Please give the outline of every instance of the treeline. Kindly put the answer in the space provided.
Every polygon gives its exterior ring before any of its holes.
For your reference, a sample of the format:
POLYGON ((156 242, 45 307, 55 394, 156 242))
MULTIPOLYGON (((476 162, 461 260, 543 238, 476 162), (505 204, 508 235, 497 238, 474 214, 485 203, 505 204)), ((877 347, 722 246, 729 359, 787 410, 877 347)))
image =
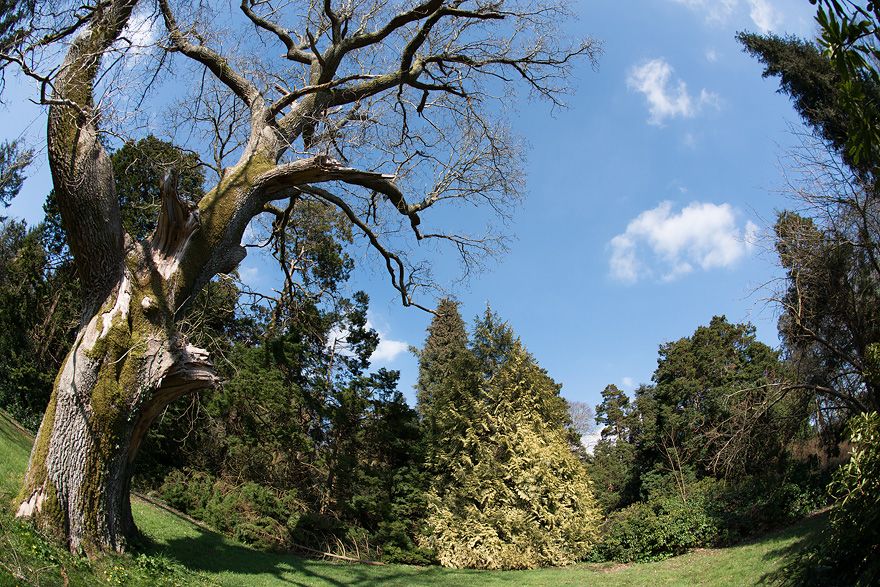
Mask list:
POLYGON ((633 399, 612 384, 605 388, 596 411, 597 420, 604 425, 589 466, 597 497, 607 514, 602 542, 593 557, 627 562, 659 560, 698 547, 726 545, 802 517, 826 503, 825 487, 829 480, 829 459, 817 444, 814 401, 806 394, 792 392, 790 366, 772 349, 756 340, 753 327, 743 324, 731 324, 723 317, 716 317, 687 337, 661 346, 652 384, 637 387, 633 399))

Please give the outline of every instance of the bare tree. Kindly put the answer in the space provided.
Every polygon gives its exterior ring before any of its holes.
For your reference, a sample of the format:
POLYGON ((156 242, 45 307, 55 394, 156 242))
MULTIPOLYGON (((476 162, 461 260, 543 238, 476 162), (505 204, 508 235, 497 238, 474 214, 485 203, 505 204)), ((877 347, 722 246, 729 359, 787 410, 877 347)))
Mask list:
POLYGON ((836 418, 835 413, 850 414, 877 409, 880 405, 880 318, 877 311, 880 282, 880 205, 876 196, 876 185, 860 178, 827 144, 807 134, 798 149, 790 154, 789 189, 798 209, 781 213, 775 226, 777 253, 786 274, 781 290, 773 298, 781 310, 780 333, 792 364, 798 369, 795 388, 816 394, 819 398, 819 419, 836 418))
POLYGON ((595 412, 592 406, 586 402, 578 401, 568 401, 569 415, 572 422, 572 428, 577 432, 580 437, 588 436, 594 433, 597 427, 595 416, 595 412))
MULTIPOLYGON (((31 456, 18 511, 66 537, 71 550, 122 550, 134 527, 128 498, 132 465, 148 427, 167 404, 179 397, 217 384, 207 352, 188 344, 177 323, 195 294, 216 275, 230 272, 244 259, 243 234, 253 218, 266 211, 282 220, 287 211, 269 203, 310 200, 337 207, 380 256, 404 305, 420 306, 413 295, 420 275, 391 244, 406 230, 414 241, 450 243, 468 264, 496 246, 495 236, 426 228, 421 214, 445 204, 465 206, 456 217, 467 220, 470 205, 503 214, 520 192, 523 179, 519 147, 504 123, 501 106, 517 80, 536 95, 558 105, 571 64, 580 57, 595 60, 599 47, 591 40, 559 45, 555 24, 566 16, 563 5, 510 0, 327 1, 302 4, 264 0, 243 0, 234 15, 208 15, 205 7, 165 0, 137 7, 138 0, 103 0, 64 7, 55 2, 38 5, 29 34, 0 55, 39 83, 41 100, 48 105, 48 151, 56 196, 86 297, 83 319, 73 348, 63 365, 31 456), (149 239, 137 243, 122 229, 111 164, 101 136, 118 133, 140 113, 151 79, 137 89, 121 63, 140 43, 131 27, 134 16, 157 19, 164 28, 155 73, 195 79, 203 100, 215 100, 232 128, 218 128, 207 158, 220 179, 197 204, 179 196, 173 174, 164 181, 157 228, 149 239), (228 30, 209 30, 205 23, 228 30)), ((220 118, 192 116, 188 124, 214 123, 220 118)))

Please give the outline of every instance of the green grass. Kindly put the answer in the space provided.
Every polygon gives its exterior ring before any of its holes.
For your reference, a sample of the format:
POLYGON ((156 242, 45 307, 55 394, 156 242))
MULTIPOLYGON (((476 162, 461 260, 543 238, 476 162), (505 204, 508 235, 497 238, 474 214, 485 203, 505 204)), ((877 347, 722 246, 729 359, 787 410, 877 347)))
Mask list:
MULTIPOLYGON (((825 520, 819 516, 747 544, 725 549, 700 550, 662 562, 632 565, 577 565, 566 568, 502 572, 472 571, 398 565, 375 566, 328 563, 290 555, 257 551, 213 532, 174 513, 135 498, 133 505, 135 518, 147 541, 136 556, 112 557, 90 562, 70 555, 39 536, 29 526, 13 520, 7 507, 0 516, 0 585, 63 585, 66 574, 70 585, 133 585, 326 586, 330 587, 380 585, 386 586, 459 585, 471 587, 494 586, 579 586, 752 585, 767 581, 771 574, 783 568, 807 537, 821 528, 825 520)), ((31 440, 0 411, 0 494, 8 505, 18 490, 27 461, 31 440)))

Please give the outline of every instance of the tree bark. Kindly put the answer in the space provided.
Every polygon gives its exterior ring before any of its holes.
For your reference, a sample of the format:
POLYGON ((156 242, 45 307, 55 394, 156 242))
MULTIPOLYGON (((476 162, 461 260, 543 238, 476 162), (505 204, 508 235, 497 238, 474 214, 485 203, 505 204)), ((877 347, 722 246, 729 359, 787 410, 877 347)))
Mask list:
MULTIPOLYGON (((167 256, 164 248, 147 243, 128 246, 122 276, 98 310, 80 330, 56 380, 50 403, 36 439, 22 491, 18 516, 34 518, 40 525, 66 540, 71 550, 92 553, 107 550, 122 551, 135 529, 131 514, 129 494, 133 463, 149 425, 168 403, 191 391, 215 385, 217 380, 205 351, 188 345, 174 328, 174 300, 167 295, 168 283, 163 276, 176 261, 175 255, 167 256)), ((155 245, 186 242, 195 225, 187 214, 176 216, 162 215, 155 245)), ((188 208, 178 205, 177 212, 188 208)))

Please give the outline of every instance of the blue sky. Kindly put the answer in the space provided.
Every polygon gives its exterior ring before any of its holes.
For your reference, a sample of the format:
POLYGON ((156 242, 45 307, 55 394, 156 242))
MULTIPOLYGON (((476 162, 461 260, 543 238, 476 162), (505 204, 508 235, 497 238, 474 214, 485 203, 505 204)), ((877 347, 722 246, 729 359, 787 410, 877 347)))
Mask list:
MULTIPOLYGON (((795 143, 800 122, 787 97, 777 94, 777 80, 761 80, 761 66, 742 52, 733 35, 740 30, 813 35, 813 8, 807 0, 641 0, 637 2, 594 0, 571 4, 579 19, 565 27, 572 36, 593 36, 605 46, 597 71, 585 64, 573 70, 575 92, 567 98, 568 109, 553 111, 546 103, 521 99, 513 127, 529 144, 526 198, 506 229, 514 236, 508 253, 464 284, 454 285, 453 263, 438 259, 438 276, 460 300, 466 320, 481 312, 487 302, 511 324, 537 359, 563 387, 565 397, 595 404, 604 386, 612 382, 630 391, 640 382, 648 382, 656 364, 658 344, 687 335, 719 313, 734 321, 752 321, 762 341, 777 345, 775 308, 765 302, 779 273, 767 234, 778 210, 792 205, 785 197, 782 159, 795 143)), ((351 286, 371 294, 371 322, 384 338, 374 364, 401 370, 401 389, 411 398, 418 365, 406 349, 423 342, 430 316, 418 310, 402 308, 378 258, 368 251, 355 251, 359 266, 351 286)), ((40 143, 45 120, 37 108, 15 105, 29 90, 11 85, 0 135, 40 143)), ((40 161, 8 214, 36 221, 49 186, 48 165, 40 161)), ((257 285, 271 282, 268 265, 253 256, 243 266, 242 275, 257 285)))

